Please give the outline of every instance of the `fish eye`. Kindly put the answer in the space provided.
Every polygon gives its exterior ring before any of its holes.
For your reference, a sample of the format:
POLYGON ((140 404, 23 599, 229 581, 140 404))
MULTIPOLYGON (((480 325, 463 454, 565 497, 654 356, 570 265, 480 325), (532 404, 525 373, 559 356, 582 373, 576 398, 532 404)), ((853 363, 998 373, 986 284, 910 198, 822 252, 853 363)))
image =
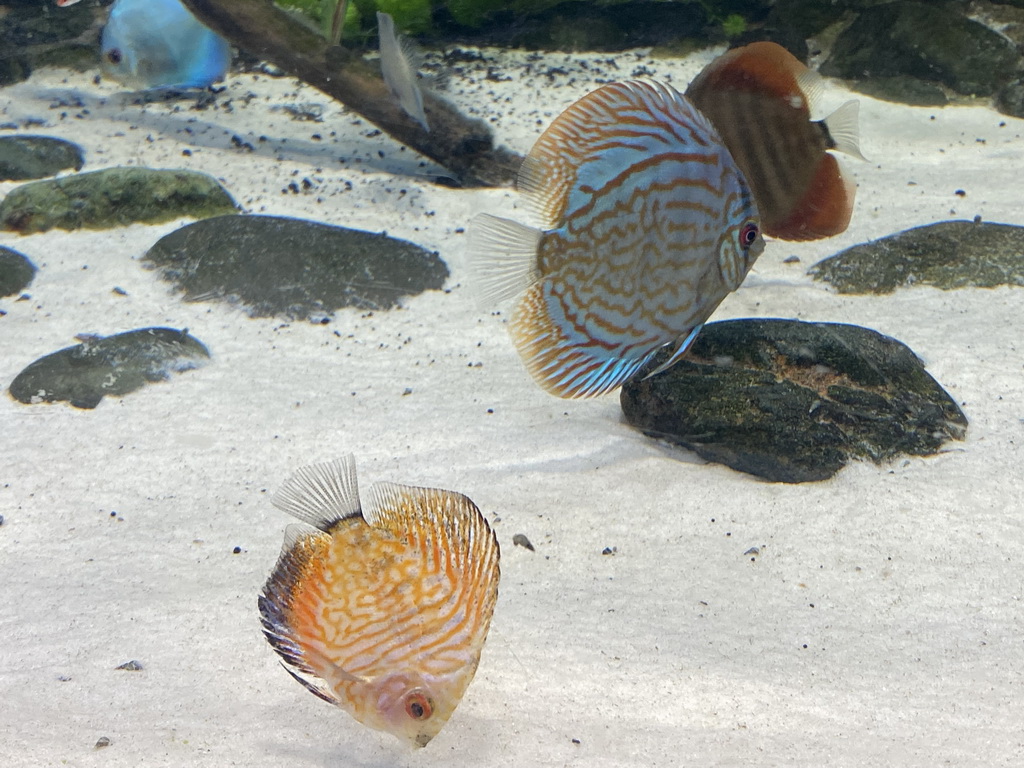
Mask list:
POLYGON ((121 63, 122 59, 122 54, 120 50, 116 48, 114 48, 107 51, 105 55, 108 61, 112 64, 116 65, 121 63))
POLYGON ((414 692, 407 697, 405 704, 406 713, 414 720, 422 721, 430 718, 432 714, 432 705, 429 699, 423 694, 418 692, 414 692))
POLYGON ((740 234, 740 242, 742 247, 747 248, 753 245, 757 238, 758 234, 758 226, 751 222, 745 225, 740 234))

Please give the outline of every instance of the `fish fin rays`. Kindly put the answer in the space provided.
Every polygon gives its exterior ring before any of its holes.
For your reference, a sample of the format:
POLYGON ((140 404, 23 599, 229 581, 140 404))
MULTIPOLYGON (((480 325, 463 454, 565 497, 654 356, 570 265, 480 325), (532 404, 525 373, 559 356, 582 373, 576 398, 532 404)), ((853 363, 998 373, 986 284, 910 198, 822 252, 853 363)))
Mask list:
POLYGON ((302 467, 289 477, 271 499, 273 505, 298 519, 328 533, 339 521, 360 513, 360 508, 354 458, 350 455, 331 461, 302 467))
POLYGON ((478 304, 483 308, 488 308, 518 295, 540 278, 537 266, 537 251, 543 235, 542 231, 512 220, 487 214, 479 214, 472 220, 470 235, 470 251, 472 255, 470 266, 471 280, 478 304))
POLYGON ((705 325, 702 323, 692 329, 685 337, 681 337, 676 343, 672 352, 668 359, 652 371, 644 376, 645 380, 661 373, 672 367, 688 350, 705 325))
POLYGON ((383 78, 404 112, 429 132, 430 128, 426 117, 422 92, 417 81, 417 70, 415 49, 412 43, 397 35, 392 17, 386 13, 377 11, 380 61, 383 78))
POLYGON ((830 115, 822 121, 834 145, 832 149, 863 161, 868 161, 861 152, 859 146, 859 101, 851 100, 843 104, 830 115))
MULTIPOLYGON (((579 343, 566 336, 550 316, 544 294, 544 283, 536 283, 527 292, 517 306, 512 319, 510 330, 515 345, 529 372, 542 387, 554 395, 565 398, 596 397, 615 388, 635 373, 649 357, 650 353, 634 356, 595 354, 587 343, 579 343)), ((594 345, 594 349, 601 350, 600 346, 594 345)))

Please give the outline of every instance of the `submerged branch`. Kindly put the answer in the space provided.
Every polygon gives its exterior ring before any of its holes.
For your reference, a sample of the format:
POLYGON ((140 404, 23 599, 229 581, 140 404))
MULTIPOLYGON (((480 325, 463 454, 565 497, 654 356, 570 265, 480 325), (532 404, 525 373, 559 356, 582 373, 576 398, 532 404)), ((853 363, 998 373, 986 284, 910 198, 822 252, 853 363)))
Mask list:
POLYGON ((485 122, 465 117, 451 104, 426 90, 423 95, 425 112, 431 129, 428 133, 402 110, 378 71, 353 52, 340 46, 333 46, 316 32, 274 5, 271 0, 182 0, 183 4, 202 22, 241 49, 268 61, 325 93, 368 120, 399 141, 450 170, 460 184, 470 186, 511 184, 523 158, 509 150, 494 146, 493 136, 485 122))

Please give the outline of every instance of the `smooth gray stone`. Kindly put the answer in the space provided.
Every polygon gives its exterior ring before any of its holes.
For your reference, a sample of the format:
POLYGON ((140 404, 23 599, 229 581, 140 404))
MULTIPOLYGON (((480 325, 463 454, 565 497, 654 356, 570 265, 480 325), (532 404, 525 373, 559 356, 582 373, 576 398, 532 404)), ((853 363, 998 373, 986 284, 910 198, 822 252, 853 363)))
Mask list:
POLYGON ((172 374, 200 367, 209 360, 209 352, 203 344, 183 330, 156 327, 135 330, 106 337, 100 337, 63 349, 34 361, 15 378, 10 387, 10 394, 18 401, 28 404, 44 402, 67 401, 73 406, 86 409, 95 408, 105 395, 122 395, 135 391, 148 383, 167 380, 172 374))
POLYGON ((9 248, 0 245, 0 297, 4 297, 19 294, 31 283, 37 270, 30 260, 22 254, 9 248))
POLYGON ((144 264, 159 269, 162 278, 175 284, 187 301, 223 300, 244 305, 251 317, 282 316, 294 319, 321 320, 343 306, 378 311, 395 307, 402 297, 442 288, 449 271, 438 255, 412 243, 380 234, 292 218, 248 215, 213 218, 190 224, 162 238, 145 254, 144 264))
POLYGON ((58 138, 43 136, 2 136, 0 140, 0 181, 40 179, 55 175, 60 171, 68 169, 80 170, 84 162, 84 152, 78 145, 58 138))

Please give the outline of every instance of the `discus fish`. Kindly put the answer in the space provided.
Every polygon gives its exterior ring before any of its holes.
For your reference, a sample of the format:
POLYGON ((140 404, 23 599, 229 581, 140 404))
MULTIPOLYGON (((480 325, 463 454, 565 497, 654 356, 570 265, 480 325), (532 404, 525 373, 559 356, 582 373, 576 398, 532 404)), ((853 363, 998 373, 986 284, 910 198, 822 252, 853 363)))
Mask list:
POLYGON ((810 108, 822 90, 820 75, 810 70, 784 48, 772 42, 759 42, 728 51, 713 61, 690 83, 685 95, 714 125, 752 188, 765 234, 787 240, 812 240, 836 235, 846 230, 852 214, 855 192, 853 181, 843 175, 835 157, 828 150, 841 151, 862 159, 857 140, 858 101, 849 101, 823 121, 811 121, 810 108))
POLYGON ((105 74, 129 87, 143 89, 168 88, 205 88, 223 77, 231 62, 230 46, 224 39, 203 25, 177 0, 117 0, 112 7, 101 40, 102 64, 105 74))
POLYGON ((380 57, 383 78, 404 111, 427 131, 430 131, 424 109, 422 93, 417 83, 417 72, 412 63, 412 55, 409 44, 404 38, 399 39, 396 35, 393 19, 389 14, 377 11, 380 57))
POLYGON ((395 735, 417 747, 425 746, 441 729, 459 703, 476 670, 497 597, 500 552, 494 535, 478 508, 467 497, 454 492, 383 483, 373 485, 368 509, 360 509, 354 459, 350 457, 299 469, 271 499, 274 505, 308 524, 287 527, 284 549, 258 600, 265 637, 286 663, 285 669, 315 695, 342 708, 364 725, 395 735))
POLYGON ((607 84, 579 100, 558 117, 535 144, 519 172, 518 187, 544 220, 545 230, 486 214, 476 216, 472 233, 473 268, 484 298, 499 300, 519 295, 509 324, 513 341, 532 376, 547 390, 563 398, 600 395, 619 386, 663 346, 675 342, 674 353, 655 373, 675 364, 724 297, 739 286, 764 247, 752 192, 713 126, 676 89, 650 80, 607 84))

